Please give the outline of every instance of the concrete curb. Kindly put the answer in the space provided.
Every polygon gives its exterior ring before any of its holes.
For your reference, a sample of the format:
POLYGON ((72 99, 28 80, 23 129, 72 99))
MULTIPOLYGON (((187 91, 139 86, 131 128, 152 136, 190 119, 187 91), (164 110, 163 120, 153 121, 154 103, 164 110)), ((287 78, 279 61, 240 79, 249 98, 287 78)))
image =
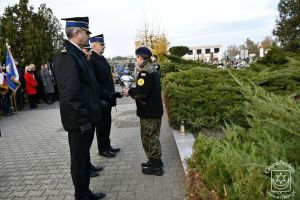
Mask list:
POLYGON ((186 159, 190 158, 192 154, 193 146, 195 139, 193 135, 189 133, 185 133, 185 135, 181 134, 178 130, 172 129, 173 135, 174 136, 177 147, 183 166, 186 175, 187 173, 187 166, 186 159))

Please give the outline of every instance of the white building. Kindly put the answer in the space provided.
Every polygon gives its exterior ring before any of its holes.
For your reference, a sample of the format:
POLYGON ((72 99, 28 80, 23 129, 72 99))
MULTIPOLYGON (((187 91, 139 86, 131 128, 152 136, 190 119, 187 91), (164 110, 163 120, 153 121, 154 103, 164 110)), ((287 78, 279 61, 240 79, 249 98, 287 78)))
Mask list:
POLYGON ((201 46, 189 47, 189 52, 185 55, 183 57, 184 59, 195 60, 202 60, 203 62, 216 61, 221 60, 224 49, 223 51, 223 46, 221 45, 210 45, 206 46, 201 46))

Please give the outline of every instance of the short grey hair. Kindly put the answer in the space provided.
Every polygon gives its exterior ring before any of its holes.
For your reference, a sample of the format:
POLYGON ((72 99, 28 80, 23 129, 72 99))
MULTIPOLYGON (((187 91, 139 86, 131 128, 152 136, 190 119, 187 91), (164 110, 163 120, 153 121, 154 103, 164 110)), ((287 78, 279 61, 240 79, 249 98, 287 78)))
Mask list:
POLYGON ((69 39, 73 38, 76 32, 80 30, 83 30, 79 27, 66 27, 65 30, 66 34, 68 38, 69 39))

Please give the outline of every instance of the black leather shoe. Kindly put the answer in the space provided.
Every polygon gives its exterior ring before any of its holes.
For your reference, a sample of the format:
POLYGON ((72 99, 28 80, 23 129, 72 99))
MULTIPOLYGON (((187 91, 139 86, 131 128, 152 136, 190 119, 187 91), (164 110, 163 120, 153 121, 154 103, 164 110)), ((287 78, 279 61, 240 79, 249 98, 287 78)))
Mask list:
POLYGON ((96 172, 92 170, 90 170, 90 177, 97 177, 99 174, 96 172))
POLYGON ((144 168, 145 167, 149 167, 151 164, 150 160, 146 161, 148 162, 142 163, 141 162, 141 166, 144 168))
POLYGON ((97 172, 104 170, 102 169, 104 168, 100 166, 98 167, 97 167, 93 165, 92 164, 90 170, 97 172))
POLYGON ((120 148, 114 148, 110 147, 109 151, 114 152, 112 153, 116 153, 120 152, 120 148))
POLYGON ((110 151, 102 151, 104 152, 99 152, 100 157, 101 156, 108 157, 115 157, 116 155, 116 154, 110 151))
POLYGON ((154 168, 150 166, 149 167, 143 168, 142 167, 142 172, 147 175, 151 175, 162 176, 163 174, 164 173, 162 168, 154 168))
POLYGON ((100 193, 102 192, 98 193, 92 193, 91 195, 91 199, 94 200, 98 200, 104 198, 106 196, 105 193, 100 193))

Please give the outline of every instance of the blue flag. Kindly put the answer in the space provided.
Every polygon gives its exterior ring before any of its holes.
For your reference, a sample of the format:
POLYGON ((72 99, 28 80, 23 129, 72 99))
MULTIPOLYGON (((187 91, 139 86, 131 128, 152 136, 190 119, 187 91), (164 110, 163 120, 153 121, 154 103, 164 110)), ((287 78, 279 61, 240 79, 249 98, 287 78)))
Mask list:
POLYGON ((14 60, 10 51, 8 44, 6 44, 7 51, 6 58, 6 79, 8 87, 14 92, 18 91, 17 90, 20 86, 19 79, 19 75, 16 66, 14 62, 14 60))

